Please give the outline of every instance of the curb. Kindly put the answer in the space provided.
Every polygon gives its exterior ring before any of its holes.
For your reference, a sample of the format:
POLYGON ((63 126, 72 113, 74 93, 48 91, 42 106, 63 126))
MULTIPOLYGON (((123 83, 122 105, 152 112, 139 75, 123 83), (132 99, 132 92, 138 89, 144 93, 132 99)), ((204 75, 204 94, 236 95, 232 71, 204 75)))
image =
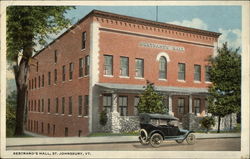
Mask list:
MULTIPOLYGON (((63 138, 65 137, 59 138, 60 137, 51 138, 53 137, 27 138, 7 138, 6 141, 6 147, 30 146, 39 146, 60 145, 72 145, 93 144, 101 144, 122 143, 132 143, 139 142, 138 137, 139 136, 109 136, 107 137, 71 137, 63 138)), ((200 140, 201 139, 214 139, 219 138, 217 139, 228 138, 241 138, 240 133, 234 133, 228 134, 230 133, 222 134, 207 134, 195 133, 196 139, 200 140)))

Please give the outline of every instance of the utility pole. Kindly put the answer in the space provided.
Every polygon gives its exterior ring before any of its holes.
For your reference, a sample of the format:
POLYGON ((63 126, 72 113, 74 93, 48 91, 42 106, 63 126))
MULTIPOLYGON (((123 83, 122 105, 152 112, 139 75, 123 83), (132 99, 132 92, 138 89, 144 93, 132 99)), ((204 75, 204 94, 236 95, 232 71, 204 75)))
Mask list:
POLYGON ((156 6, 156 20, 158 23, 158 6, 156 6))

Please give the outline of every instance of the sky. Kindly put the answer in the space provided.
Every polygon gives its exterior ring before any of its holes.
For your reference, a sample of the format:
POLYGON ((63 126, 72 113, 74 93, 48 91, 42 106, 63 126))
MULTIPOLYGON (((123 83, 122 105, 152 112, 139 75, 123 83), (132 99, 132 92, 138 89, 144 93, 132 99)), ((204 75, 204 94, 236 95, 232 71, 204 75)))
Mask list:
MULTIPOLYGON (((227 41, 230 47, 235 48, 241 47, 241 31, 242 29, 241 24, 242 20, 241 15, 241 6, 234 6, 229 6, 158 6, 158 21, 163 22, 186 26, 189 27, 207 30, 222 33, 219 39, 219 46, 221 46, 223 42, 227 41)), ((115 13, 130 16, 151 20, 156 21, 156 6, 77 6, 76 9, 70 11, 69 10, 65 17, 72 19, 73 24, 86 15, 94 9, 115 13)))
MULTIPOLYGON (((242 21, 241 14, 241 6, 158 6, 158 21, 180 25, 222 33, 219 39, 219 48, 224 42, 228 42, 229 47, 234 48, 241 47, 241 29, 242 31, 241 22, 242 21)), ((120 14, 130 16, 156 21, 156 6, 78 6, 74 9, 69 11, 64 15, 68 18, 72 20, 72 24, 75 24, 79 20, 85 16, 94 9, 99 10, 120 14)), ((61 33, 57 35, 53 35, 51 40, 48 40, 48 43, 54 39, 66 30, 65 28, 61 33)), ((13 78, 13 73, 9 71, 7 73, 7 78, 13 78)), ((37 50, 41 49, 38 45, 39 49, 37 50)))

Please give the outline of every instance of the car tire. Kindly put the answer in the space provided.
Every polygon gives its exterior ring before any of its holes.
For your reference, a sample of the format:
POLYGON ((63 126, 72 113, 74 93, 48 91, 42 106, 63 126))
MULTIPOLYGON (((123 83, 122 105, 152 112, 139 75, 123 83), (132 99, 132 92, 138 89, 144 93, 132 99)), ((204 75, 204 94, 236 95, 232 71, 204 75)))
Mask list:
POLYGON ((174 140, 179 144, 183 143, 183 140, 174 140))
POLYGON ((163 141, 163 137, 158 133, 154 133, 150 138, 150 143, 152 147, 159 147, 163 141))
POLYGON ((188 135, 186 139, 187 143, 190 145, 191 145, 195 144, 196 140, 196 138, 194 134, 192 133, 188 134, 188 135))
POLYGON ((140 134, 139 139, 140 143, 143 145, 148 145, 149 144, 147 131, 144 129, 140 129, 139 134, 140 134))

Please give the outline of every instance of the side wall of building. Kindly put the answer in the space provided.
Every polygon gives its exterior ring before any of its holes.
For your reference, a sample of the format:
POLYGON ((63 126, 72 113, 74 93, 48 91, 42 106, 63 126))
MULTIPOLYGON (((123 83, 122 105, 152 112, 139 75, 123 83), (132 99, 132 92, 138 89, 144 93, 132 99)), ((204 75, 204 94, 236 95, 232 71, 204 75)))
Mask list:
POLYGON ((26 127, 26 130, 48 136, 83 136, 89 134, 88 125, 88 100, 87 100, 89 93, 89 74, 86 70, 84 65, 85 59, 89 56, 90 46, 90 18, 88 18, 58 39, 33 58, 30 66, 29 79, 28 102, 28 115, 26 127), (86 37, 85 48, 82 47, 82 33, 86 31, 86 37), (80 58, 83 58, 83 74, 80 75, 80 58), (73 63, 72 76, 72 80, 70 77, 70 63, 73 63), (79 109, 79 103, 82 103, 80 110, 79 109), (82 98, 82 102, 79 102, 80 98, 82 98), (70 105, 72 105, 72 110, 70 110, 70 105), (50 85, 49 82, 49 73, 50 75, 50 85), (63 80, 63 76, 65 76, 65 80, 63 80), (39 82, 39 77, 40 79, 40 85, 39 82))

